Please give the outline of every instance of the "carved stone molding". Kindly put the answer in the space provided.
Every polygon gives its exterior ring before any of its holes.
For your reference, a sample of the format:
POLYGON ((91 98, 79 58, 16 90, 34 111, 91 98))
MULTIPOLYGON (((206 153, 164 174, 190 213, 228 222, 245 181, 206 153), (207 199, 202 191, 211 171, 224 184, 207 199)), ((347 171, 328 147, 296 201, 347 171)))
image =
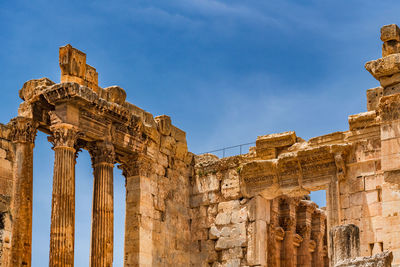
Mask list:
POLYGON ((153 162, 150 157, 147 156, 142 154, 135 153, 126 157, 121 158, 119 162, 123 162, 117 167, 122 170, 125 177, 126 178, 136 176, 143 176, 148 177, 151 175, 152 171, 152 166, 153 162))
POLYGON ((10 125, 11 131, 10 136, 12 141, 16 143, 34 143, 37 131, 38 123, 29 118, 21 117, 16 117, 10 121, 10 125))
POLYGON ((335 161, 335 162, 337 170, 337 177, 339 181, 344 180, 346 175, 346 166, 344 158, 344 156, 342 153, 338 153, 334 155, 335 161))
POLYGON ((78 130, 75 126, 67 124, 62 123, 60 124, 52 125, 50 129, 52 133, 52 136, 49 136, 48 139, 53 145, 53 149, 61 147, 75 149, 73 150, 77 150, 77 149, 76 145, 79 138, 83 136, 83 133, 78 131, 78 130))
POLYGON ((100 142, 94 142, 87 145, 88 150, 91 156, 93 166, 97 164, 104 163, 106 163, 112 165, 115 163, 115 154, 114 147, 111 143, 102 141, 98 141, 100 142))

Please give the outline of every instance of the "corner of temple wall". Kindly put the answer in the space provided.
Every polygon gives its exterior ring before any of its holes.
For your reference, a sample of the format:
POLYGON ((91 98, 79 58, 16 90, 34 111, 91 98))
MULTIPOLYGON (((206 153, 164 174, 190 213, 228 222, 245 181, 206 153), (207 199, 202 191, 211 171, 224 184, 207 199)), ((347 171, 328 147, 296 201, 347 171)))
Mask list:
POLYGON ((12 198, 13 178, 12 146, 10 138, 10 130, 8 126, 0 124, 0 266, 4 266, 6 267, 11 266, 7 263, 9 263, 11 244, 11 229, 12 225, 11 216, 11 202, 12 198))

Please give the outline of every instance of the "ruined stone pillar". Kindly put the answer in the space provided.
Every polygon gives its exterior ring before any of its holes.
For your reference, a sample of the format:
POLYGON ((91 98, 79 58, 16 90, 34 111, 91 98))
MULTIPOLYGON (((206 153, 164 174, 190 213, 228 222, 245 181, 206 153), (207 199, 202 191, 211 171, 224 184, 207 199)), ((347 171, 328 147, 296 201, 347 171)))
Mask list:
POLYGON ((360 243, 359 228, 355 225, 349 224, 347 225, 343 225, 335 227, 330 231, 330 236, 331 244, 333 244, 333 253, 332 262, 333 262, 332 266, 335 266, 336 263, 349 259, 352 259, 360 256, 360 243))
POLYGON ((300 244, 302 242, 302 238, 296 233, 296 209, 298 202, 291 198, 283 199, 280 205, 280 223, 285 232, 283 243, 283 248, 281 252, 281 267, 296 267, 297 263, 297 248, 300 244))
POLYGON ((297 266, 306 267, 311 267, 312 258, 311 251, 312 250, 311 245, 311 236, 312 218, 312 214, 316 208, 316 204, 310 201, 306 200, 301 200, 297 212, 297 231, 303 239, 298 250, 297 262, 297 266))
POLYGON ((98 142, 89 146, 89 151, 91 155, 92 159, 94 178, 93 195, 92 214, 91 255, 90 258, 90 267, 112 267, 113 263, 113 223, 114 219, 113 206, 113 168, 115 160, 115 155, 113 145, 105 142, 98 142))
POLYGON ((324 253, 325 255, 324 246, 324 237, 326 228, 325 224, 326 216, 322 210, 318 209, 313 213, 312 218, 312 227, 311 236, 314 241, 315 241, 316 245, 314 252, 312 254, 312 266, 324 266, 324 253))
POLYGON ((11 253, 10 262, 10 266, 31 266, 31 253, 32 231, 32 200, 33 190, 32 186, 33 182, 33 154, 34 142, 37 130, 37 124, 30 119, 22 117, 17 117, 11 121, 11 137, 14 144, 14 153, 15 161, 13 173, 14 173, 13 190, 11 208, 12 214, 11 216, 13 221, 12 226, 11 253))
POLYGON ((153 207, 153 200, 151 192, 151 184, 150 180, 152 163, 148 156, 136 154, 129 157, 125 158, 120 166, 126 179, 126 202, 125 225, 124 258, 124 267, 141 266, 152 266, 153 262, 152 257, 152 236, 153 222, 150 216, 154 212, 153 207))
POLYGON ((68 124, 58 124, 51 127, 52 135, 48 140, 53 143, 53 148, 55 154, 52 202, 50 241, 50 246, 49 267, 72 267, 74 264, 74 242, 75 220, 75 167, 76 149, 75 147, 79 134, 76 128, 68 124))

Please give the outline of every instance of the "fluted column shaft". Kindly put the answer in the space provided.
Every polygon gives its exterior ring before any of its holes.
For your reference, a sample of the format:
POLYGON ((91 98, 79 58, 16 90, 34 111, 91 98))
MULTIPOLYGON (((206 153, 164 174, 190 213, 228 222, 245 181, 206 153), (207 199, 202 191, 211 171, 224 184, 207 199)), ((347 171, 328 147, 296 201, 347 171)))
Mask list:
POLYGON ((27 118, 17 117, 11 121, 12 131, 11 137, 14 144, 14 155, 15 161, 13 174, 14 173, 12 205, 12 219, 13 217, 11 247, 10 266, 18 266, 31 267, 32 221, 33 173, 33 153, 34 141, 36 133, 36 124, 31 120, 27 118))
POLYGON ((113 207, 113 172, 114 154, 112 145, 102 143, 98 143, 89 151, 91 151, 94 173, 93 201, 92 212, 92 225, 91 246, 90 267, 112 267, 113 261, 113 222, 114 218, 113 207))
POLYGON ((74 244, 75 222, 75 162, 76 153, 75 144, 79 133, 71 126, 67 125, 60 125, 52 128, 53 135, 49 140, 53 142, 55 154, 53 184, 52 203, 50 241, 50 248, 49 267, 70 267, 74 266, 74 244))

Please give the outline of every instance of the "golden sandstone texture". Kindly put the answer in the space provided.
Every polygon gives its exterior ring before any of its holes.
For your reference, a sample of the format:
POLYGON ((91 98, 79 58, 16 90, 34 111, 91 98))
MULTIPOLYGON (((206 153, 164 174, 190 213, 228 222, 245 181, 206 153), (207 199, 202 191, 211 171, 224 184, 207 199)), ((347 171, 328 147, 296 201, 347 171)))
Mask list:
POLYGON ((50 267, 70 267, 74 266, 75 208, 75 165, 82 149, 88 150, 92 159, 94 185, 93 190, 91 240, 89 266, 94 267, 111 267, 113 263, 114 206, 113 201, 113 167, 121 168, 126 181, 126 196, 124 256, 124 266, 197 266, 228 267, 252 266, 287 267, 313 267, 400 266, 400 29, 395 25, 387 25, 381 29, 382 58, 366 63, 366 68, 382 85, 367 91, 367 112, 349 116, 349 131, 336 132, 305 141, 293 132, 278 133, 258 137, 255 146, 246 154, 221 159, 211 154, 195 155, 187 151, 186 133, 173 125, 170 117, 164 115, 156 117, 126 101, 126 92, 118 86, 99 87, 96 69, 86 64, 86 54, 69 45, 60 48, 61 83, 57 84, 46 78, 26 82, 19 92, 22 102, 18 111, 18 116, 5 125, 0 125, 0 267, 31 266, 32 218, 33 149, 37 130, 47 133, 54 149, 54 166, 49 259, 50 267), (320 208, 308 198, 309 192, 318 190, 326 190, 327 207, 320 208))

